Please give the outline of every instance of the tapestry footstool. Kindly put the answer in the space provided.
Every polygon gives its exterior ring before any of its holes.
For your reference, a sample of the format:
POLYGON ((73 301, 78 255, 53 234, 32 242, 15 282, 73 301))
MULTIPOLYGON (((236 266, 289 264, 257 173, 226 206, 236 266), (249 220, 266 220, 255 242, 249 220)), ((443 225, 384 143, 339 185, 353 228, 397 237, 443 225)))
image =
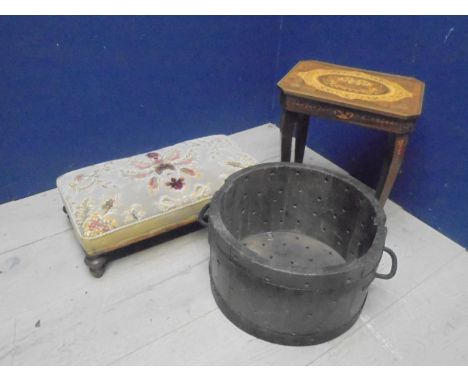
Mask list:
POLYGON ((221 186, 229 175, 242 168, 255 164, 257 160, 241 150, 229 137, 222 135, 214 135, 177 144, 173 146, 127 158, 109 161, 69 172, 57 178, 57 186, 74 232, 86 255, 85 262, 95 277, 102 276, 109 258, 106 254, 129 245, 196 221, 199 212, 221 186))

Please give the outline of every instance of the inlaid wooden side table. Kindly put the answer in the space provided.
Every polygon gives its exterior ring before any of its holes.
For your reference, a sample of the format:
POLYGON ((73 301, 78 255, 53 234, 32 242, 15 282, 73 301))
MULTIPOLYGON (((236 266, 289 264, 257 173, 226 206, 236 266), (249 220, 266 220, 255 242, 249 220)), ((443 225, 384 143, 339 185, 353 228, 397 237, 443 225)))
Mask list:
POLYGON ((387 199, 400 169, 408 142, 408 137, 415 127, 416 120, 421 115, 424 90, 424 83, 414 78, 369 71, 317 61, 300 61, 278 84, 281 91, 281 105, 283 110, 280 124, 281 134, 281 161, 291 161, 292 138, 295 132, 296 140, 294 162, 302 162, 304 153, 310 116, 329 118, 383 131, 389 133, 389 149, 384 160, 376 193, 382 205, 387 199))

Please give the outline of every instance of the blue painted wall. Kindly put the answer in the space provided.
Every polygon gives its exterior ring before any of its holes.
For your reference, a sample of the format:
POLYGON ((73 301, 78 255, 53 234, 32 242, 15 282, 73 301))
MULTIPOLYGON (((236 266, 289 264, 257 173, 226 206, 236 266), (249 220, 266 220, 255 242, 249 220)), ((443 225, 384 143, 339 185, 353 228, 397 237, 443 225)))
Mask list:
MULTIPOLYGON (((423 115, 411 138, 402 171, 395 185, 391 198, 422 220, 468 248, 468 30, 468 17, 284 17, 282 21, 278 67, 276 79, 280 79, 298 60, 313 59, 416 77, 426 82, 426 92, 423 115)), ((381 162, 375 158, 381 158, 386 136, 382 133, 350 125, 322 120, 312 120, 309 130, 308 145, 374 187, 381 162)), ((275 107, 274 119, 278 121, 278 111, 275 107)))
MULTIPOLYGON (((468 246, 467 218, 468 214, 467 112, 468 86, 468 19, 460 17, 95 17, 0 17, 0 203, 20 198, 54 187, 57 176, 67 171, 102 161, 130 155, 203 135, 234 132, 266 122, 279 120, 278 92, 274 85, 297 61, 309 58, 418 77, 427 83, 424 113, 411 140, 404 166, 391 197, 419 218, 465 246, 468 246)), ((383 134, 366 129, 322 120, 312 120, 308 144, 370 185, 374 186, 385 141, 383 134)))
POLYGON ((274 66, 279 36, 279 18, 202 17, 0 17, 0 203, 19 198, 55 187, 56 176, 72 169, 153 149, 196 137, 218 133, 233 133, 268 121, 271 113, 271 99, 274 88, 274 66))

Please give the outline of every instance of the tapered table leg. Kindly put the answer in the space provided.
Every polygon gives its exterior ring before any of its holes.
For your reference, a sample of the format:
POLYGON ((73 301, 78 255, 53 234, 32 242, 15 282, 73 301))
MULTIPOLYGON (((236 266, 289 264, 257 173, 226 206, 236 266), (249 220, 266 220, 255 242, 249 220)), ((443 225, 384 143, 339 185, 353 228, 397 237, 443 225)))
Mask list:
POLYGON ((304 114, 298 114, 296 122, 296 130, 295 153, 295 162, 301 163, 303 162, 304 154, 307 138, 308 129, 309 121, 309 116, 304 114))
POLYGON ((291 162, 291 153, 292 139, 297 118, 297 114, 289 111, 283 110, 280 124, 281 142, 281 162, 291 162))
POLYGON ((379 182, 376 191, 376 195, 378 198, 381 205, 383 206, 388 198, 400 169, 403 161, 408 141, 408 134, 403 135, 391 135, 389 138, 389 151, 387 157, 385 158, 383 166, 381 170, 379 182))

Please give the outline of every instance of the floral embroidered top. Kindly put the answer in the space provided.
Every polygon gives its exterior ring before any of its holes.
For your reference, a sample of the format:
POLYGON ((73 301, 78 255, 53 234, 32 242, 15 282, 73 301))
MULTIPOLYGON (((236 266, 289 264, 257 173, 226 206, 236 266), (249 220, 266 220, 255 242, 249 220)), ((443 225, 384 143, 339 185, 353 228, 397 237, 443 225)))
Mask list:
POLYGON ((57 185, 70 218, 82 237, 87 238, 96 237, 131 224, 192 205, 205 199, 209 199, 216 190, 220 188, 227 176, 240 169, 255 164, 256 160, 244 152, 229 138, 223 135, 214 135, 177 144, 173 146, 126 158, 98 164, 66 173, 57 179, 57 185))

